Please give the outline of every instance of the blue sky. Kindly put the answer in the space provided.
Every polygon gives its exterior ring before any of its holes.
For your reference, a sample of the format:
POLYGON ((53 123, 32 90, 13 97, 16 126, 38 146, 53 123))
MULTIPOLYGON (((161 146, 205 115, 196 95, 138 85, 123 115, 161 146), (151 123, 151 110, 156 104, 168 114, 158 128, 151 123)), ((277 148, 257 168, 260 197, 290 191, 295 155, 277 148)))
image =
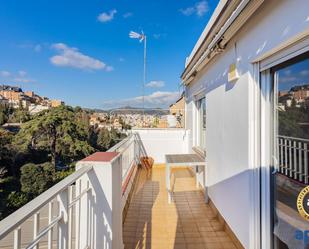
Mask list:
POLYGON ((278 88, 279 86, 279 91, 289 91, 292 87, 296 86, 307 85, 309 84, 308 77, 309 79, 309 59, 305 59, 279 70, 279 83, 278 88))
POLYGON ((126 105, 141 106, 143 61, 143 45, 137 41, 129 38, 128 33, 132 30, 139 32, 143 29, 147 37, 148 53, 146 99, 146 107, 166 107, 178 97, 179 91, 180 75, 184 67, 185 58, 189 55, 194 45, 209 19, 218 1, 197 1, 181 0, 165 1, 161 0, 153 1, 142 1, 124 0, 120 1, 86 0, 33 0, 29 1, 11 0, 3 0, 0 4, 0 28, 1 32, 0 47, 0 84, 8 83, 21 86, 24 90, 33 90, 40 95, 63 100, 70 105, 94 108, 107 108, 126 105))

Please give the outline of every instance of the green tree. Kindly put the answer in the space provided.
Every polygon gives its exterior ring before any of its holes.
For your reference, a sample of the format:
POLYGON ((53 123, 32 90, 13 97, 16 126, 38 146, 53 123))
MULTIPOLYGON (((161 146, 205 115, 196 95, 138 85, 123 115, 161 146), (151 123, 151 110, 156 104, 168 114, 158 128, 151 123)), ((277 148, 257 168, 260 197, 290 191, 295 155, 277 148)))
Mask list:
POLYGON ((30 116, 29 112, 26 110, 22 108, 14 110, 12 114, 10 116, 8 121, 12 123, 23 123, 29 121, 31 117, 30 116))
POLYGON ((12 192, 16 192, 20 190, 19 189, 20 186, 18 181, 19 180, 11 176, 7 176, 7 174, 2 178, 0 182, 0 220, 8 215, 21 206, 15 207, 9 203, 9 202, 14 200, 8 198, 12 192))
POLYGON ((100 129, 97 138, 97 145, 98 149, 102 151, 106 151, 107 150, 126 137, 126 135, 122 133, 117 132, 117 130, 113 129, 110 130, 110 131, 106 129, 100 129))
POLYGON ((28 163, 21 167, 21 175, 20 179, 21 185, 21 191, 28 195, 31 198, 33 198, 40 194, 49 188, 54 184, 55 176, 55 169, 51 163, 48 162, 43 164, 38 164, 28 163))
POLYGON ((5 130, 0 128, 0 165, 1 169, 2 167, 7 171, 8 171, 12 174, 14 174, 14 171, 12 167, 13 166, 14 156, 14 149, 12 145, 13 134, 5 130))
POLYGON ((4 105, 0 105, 0 125, 2 125, 7 122, 8 118, 8 107, 7 109, 4 105))
POLYGON ((122 126, 122 129, 125 130, 131 130, 132 128, 132 126, 128 124, 120 117, 119 118, 119 122, 122 126))
POLYGON ((89 127, 79 119, 79 116, 75 113, 73 108, 66 106, 61 106, 44 111, 36 115, 29 121, 23 124, 20 131, 18 133, 14 138, 14 143, 21 151, 42 150, 47 150, 50 154, 52 164, 55 166, 59 160, 67 162, 78 160, 94 152, 95 151, 93 147, 89 145, 88 141, 89 131, 89 127))
POLYGON ((14 191, 10 193, 7 198, 7 211, 10 213, 16 210, 26 204, 29 200, 29 199, 26 193, 14 191))
POLYGON ((100 150, 104 151, 108 150, 111 146, 112 142, 112 139, 110 133, 107 129, 100 129, 100 130, 97 137, 97 145, 100 150))

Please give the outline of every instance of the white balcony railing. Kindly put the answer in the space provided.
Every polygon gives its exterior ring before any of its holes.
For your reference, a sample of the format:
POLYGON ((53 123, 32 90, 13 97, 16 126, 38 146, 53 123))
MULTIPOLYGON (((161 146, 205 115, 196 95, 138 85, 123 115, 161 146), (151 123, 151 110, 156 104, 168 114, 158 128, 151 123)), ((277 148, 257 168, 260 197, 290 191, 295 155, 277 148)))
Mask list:
POLYGON ((106 153, 98 154, 99 160, 92 161, 95 156, 84 159, 77 164, 75 172, 37 197, 27 204, 0 222, 0 249, 10 248, 19 249, 23 248, 32 249, 46 248, 50 249, 55 248, 63 249, 108 248, 122 248, 122 210, 127 197, 127 192, 130 191, 130 176, 135 173, 140 153, 140 143, 135 135, 132 134, 112 148, 106 153), (118 152, 109 160, 105 160, 106 155, 111 152, 118 152), (135 167, 135 171, 131 170, 135 167), (118 239, 113 240, 113 237, 118 239))
POLYGON ((156 163, 163 163, 165 153, 186 153, 188 143, 188 131, 181 129, 149 129, 135 130, 125 139, 114 146, 107 152, 96 153, 78 162, 76 166, 76 172, 64 179, 0 222, 0 249, 32 249, 52 248, 65 249, 123 249, 122 230, 123 214, 134 183, 140 157, 148 155, 153 157, 156 163))
POLYGON ((72 248, 73 226, 73 208, 79 208, 81 199, 83 196, 91 191, 88 182, 86 186, 80 186, 79 191, 73 191, 73 186, 85 174, 92 170, 91 165, 80 169, 40 195, 36 198, 6 218, 0 222, 0 232, 1 248, 12 248, 16 249, 25 248, 29 249, 33 248, 37 249, 41 240, 44 238, 44 244, 49 249, 53 248, 55 241, 54 231, 57 230, 57 240, 58 248, 65 248, 63 244, 67 243, 67 248, 72 248), (46 206, 48 209, 48 215, 42 218, 49 219, 46 225, 43 229, 40 223, 40 212, 43 208, 43 213, 45 213, 46 206), (32 233, 26 237, 24 243, 22 243, 22 234, 25 232, 29 234, 29 229, 33 229, 32 233), (25 222, 33 216, 33 227, 29 222, 24 225, 25 222), (6 236, 10 236, 7 240, 1 241, 7 237, 6 236), (11 237, 13 231, 13 241, 11 237), (58 211, 55 213, 55 208, 58 211), (73 192, 75 193, 73 198, 73 192))
POLYGON ((303 183, 308 184, 309 180, 309 166, 308 162, 309 152, 308 143, 309 145, 309 140, 305 139, 283 136, 277 136, 278 148, 278 156, 279 172, 284 175, 299 182, 303 183))
POLYGON ((122 154, 122 174, 123 182, 124 182, 130 170, 134 164, 138 164, 141 152, 140 147, 139 139, 136 134, 131 133, 126 139, 125 139, 118 143, 107 151, 110 152, 118 152, 122 154))

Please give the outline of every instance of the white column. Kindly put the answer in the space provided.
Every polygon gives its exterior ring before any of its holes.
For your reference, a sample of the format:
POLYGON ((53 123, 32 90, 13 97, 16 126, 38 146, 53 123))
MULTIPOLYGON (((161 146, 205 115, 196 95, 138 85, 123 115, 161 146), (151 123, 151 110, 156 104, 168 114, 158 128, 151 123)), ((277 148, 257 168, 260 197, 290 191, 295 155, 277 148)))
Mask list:
MULTIPOLYGON (((79 209, 79 217, 75 217, 81 221, 79 221, 79 226, 75 229, 80 229, 79 238, 76 238, 76 241, 79 245, 79 249, 90 247, 94 249, 123 249, 122 228, 122 215, 121 198, 122 194, 121 190, 122 184, 122 160, 121 155, 117 154, 114 158, 107 162, 105 161, 87 161, 86 159, 78 163, 75 170, 88 165, 90 165, 94 168, 81 178, 81 193, 85 189, 88 183, 92 191, 82 196, 79 209)), ((100 154, 104 159, 104 152, 100 152, 100 154)))
POLYGON ((62 216, 62 219, 59 221, 58 226, 58 249, 67 249, 68 247, 68 189, 66 189, 57 196, 57 197, 59 204, 59 214, 63 215, 62 216))
POLYGON ((18 228, 14 230, 14 249, 21 249, 21 229, 19 226, 18 228))
MULTIPOLYGON (((34 241, 36 239, 38 234, 39 234, 40 218, 40 213, 38 212, 34 214, 34 228, 33 237, 34 241)), ((37 244, 37 245, 32 248, 34 249, 39 249, 39 244, 37 244)))

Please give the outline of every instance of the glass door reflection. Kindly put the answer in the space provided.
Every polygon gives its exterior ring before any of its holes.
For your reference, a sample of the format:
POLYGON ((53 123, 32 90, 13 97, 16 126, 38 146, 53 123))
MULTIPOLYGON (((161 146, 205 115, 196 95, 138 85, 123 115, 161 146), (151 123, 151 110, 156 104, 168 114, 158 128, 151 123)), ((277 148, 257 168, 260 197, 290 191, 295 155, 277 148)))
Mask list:
POLYGON ((297 199, 298 195, 303 188, 308 185, 309 179, 309 165, 308 163, 309 155, 309 60, 308 54, 292 60, 272 70, 273 80, 274 121, 274 140, 273 157, 275 170, 272 175, 273 189, 273 225, 274 249, 302 249, 309 248, 309 239, 305 240, 306 231, 309 230, 309 222, 304 219, 298 212, 297 207, 297 199), (305 235, 301 240, 301 234, 305 235))

